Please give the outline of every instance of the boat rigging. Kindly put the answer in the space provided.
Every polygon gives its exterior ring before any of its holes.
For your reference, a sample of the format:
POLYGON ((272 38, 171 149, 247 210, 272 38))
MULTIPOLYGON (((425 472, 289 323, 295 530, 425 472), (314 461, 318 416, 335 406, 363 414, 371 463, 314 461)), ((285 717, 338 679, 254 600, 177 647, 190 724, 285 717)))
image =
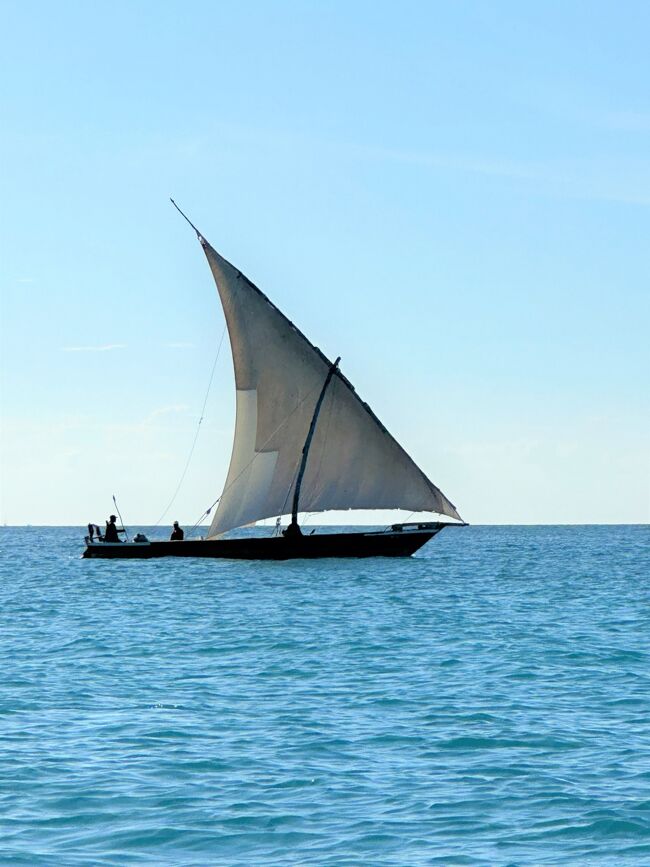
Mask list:
POLYGON ((177 556, 279 559, 298 557, 324 557, 403 556, 411 554, 446 526, 464 524, 453 503, 435 486, 358 395, 339 367, 340 357, 332 362, 240 271, 218 253, 173 201, 172 202, 196 233, 213 276, 224 311, 233 358, 236 393, 236 419, 232 455, 224 489, 207 514, 216 506, 206 539, 109 543, 90 541, 83 556, 108 558, 177 556), (303 535, 298 524, 298 513, 343 509, 403 509, 410 512, 432 512, 452 520, 396 525, 385 531, 303 535), (283 535, 270 537, 223 538, 228 531, 285 513, 291 496, 291 523, 283 535), (317 423, 326 407, 327 425, 317 423))

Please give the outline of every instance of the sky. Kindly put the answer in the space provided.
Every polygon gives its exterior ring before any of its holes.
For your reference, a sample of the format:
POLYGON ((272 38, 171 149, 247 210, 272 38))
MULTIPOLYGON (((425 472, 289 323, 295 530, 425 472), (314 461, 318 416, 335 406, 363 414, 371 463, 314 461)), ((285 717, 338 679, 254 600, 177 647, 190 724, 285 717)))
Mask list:
MULTIPOLYGON (((341 355, 341 370, 414 459, 471 523, 646 523, 650 517, 649 327, 650 141, 650 6, 645 2, 335 2, 2 2, 0 8, 0 276, 2 441, 0 524, 72 524, 104 521, 115 493, 126 523, 154 523, 172 498, 191 448, 224 324, 213 281, 196 238, 168 201, 174 197, 216 249, 242 270, 331 358, 341 355)), ((219 354, 194 453, 179 493, 162 521, 193 524, 220 493, 231 457, 235 396, 227 337, 219 354)))

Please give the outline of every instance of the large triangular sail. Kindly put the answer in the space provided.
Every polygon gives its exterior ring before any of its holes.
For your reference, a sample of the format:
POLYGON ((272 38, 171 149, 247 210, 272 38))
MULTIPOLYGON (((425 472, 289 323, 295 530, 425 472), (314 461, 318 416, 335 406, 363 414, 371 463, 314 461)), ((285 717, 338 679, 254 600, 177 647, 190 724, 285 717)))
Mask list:
MULTIPOLYGON (((236 422, 232 457, 224 490, 209 531, 208 538, 255 521, 290 512, 301 454, 322 386, 333 364, 287 319, 257 287, 220 255, 199 235, 221 298, 232 348, 236 388, 236 422)), ((300 510, 397 509, 434 512, 461 520, 454 506, 422 472, 337 370, 326 392, 311 445, 300 492, 300 510)))

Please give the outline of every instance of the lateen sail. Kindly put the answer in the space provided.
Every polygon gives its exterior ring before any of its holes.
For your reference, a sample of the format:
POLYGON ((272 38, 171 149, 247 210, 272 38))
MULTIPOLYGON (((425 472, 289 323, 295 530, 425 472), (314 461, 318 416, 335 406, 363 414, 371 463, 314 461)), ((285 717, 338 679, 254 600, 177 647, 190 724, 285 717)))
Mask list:
MULTIPOLYGON (((302 451, 317 400, 331 363, 251 282, 200 237, 222 301, 232 349, 236 387, 236 424, 232 457, 224 490, 209 531, 209 538, 257 520, 291 512, 291 502, 302 451)), ((300 495, 300 511, 398 508, 413 511, 430 511, 461 519, 453 505, 424 474, 356 394, 348 381, 337 371, 327 390, 312 443, 300 495)))

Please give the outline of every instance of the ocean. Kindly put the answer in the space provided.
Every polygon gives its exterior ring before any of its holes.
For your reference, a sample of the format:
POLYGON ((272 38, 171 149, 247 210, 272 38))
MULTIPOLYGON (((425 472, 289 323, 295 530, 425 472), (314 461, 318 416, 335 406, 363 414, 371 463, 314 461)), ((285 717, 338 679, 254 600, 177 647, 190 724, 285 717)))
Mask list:
POLYGON ((650 529, 646 526, 479 526, 444 531, 411 559, 268 563, 215 561, 81 561, 84 528, 0 528, 0 864, 42 865, 396 865, 650 865, 650 529))

